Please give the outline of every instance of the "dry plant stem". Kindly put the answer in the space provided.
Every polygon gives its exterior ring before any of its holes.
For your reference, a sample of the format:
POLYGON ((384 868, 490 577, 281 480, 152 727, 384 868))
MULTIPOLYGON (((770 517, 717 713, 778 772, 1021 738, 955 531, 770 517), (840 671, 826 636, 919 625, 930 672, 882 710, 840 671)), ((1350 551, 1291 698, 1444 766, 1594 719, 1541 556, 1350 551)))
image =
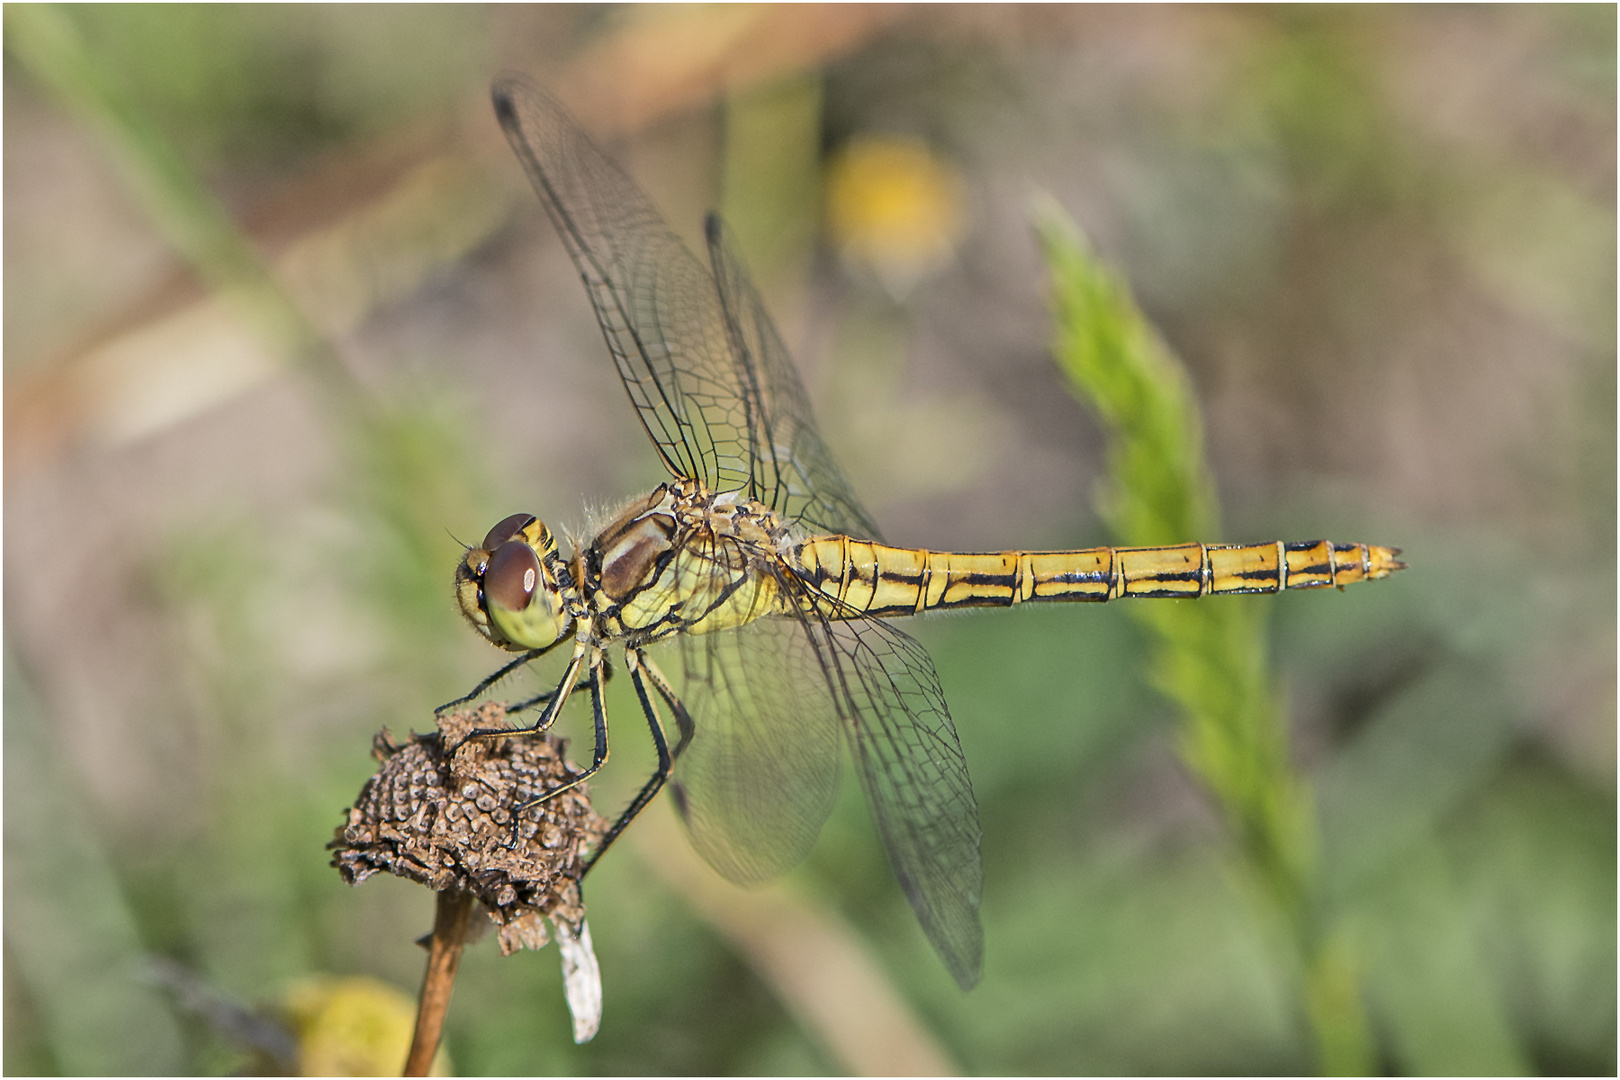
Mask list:
POLYGON ((403 1073, 407 1076, 427 1076, 440 1042, 473 904, 473 896, 462 889, 446 889, 437 894, 435 923, 430 944, 429 957, 419 1001, 419 1009, 412 1043, 403 1073))
POLYGON ((626 836, 640 855, 705 919, 731 943, 841 1071, 853 1076, 955 1076, 964 1074, 853 931, 833 913, 781 886, 754 891, 725 883, 683 842, 667 805, 642 815, 626 836))

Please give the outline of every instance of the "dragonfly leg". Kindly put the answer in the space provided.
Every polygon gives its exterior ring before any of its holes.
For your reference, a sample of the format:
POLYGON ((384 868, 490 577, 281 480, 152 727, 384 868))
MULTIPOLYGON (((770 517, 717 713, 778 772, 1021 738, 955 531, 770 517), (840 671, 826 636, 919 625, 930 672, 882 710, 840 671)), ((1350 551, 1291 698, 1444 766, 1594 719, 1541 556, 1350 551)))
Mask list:
POLYGON ((650 661, 642 657, 643 666, 648 680, 670 708, 675 717, 680 738, 673 751, 672 758, 678 761, 695 734, 695 727, 689 713, 676 695, 661 671, 650 661))
MULTIPOLYGON (((595 746, 591 765, 565 782, 546 792, 517 806, 514 813, 518 813, 546 802, 576 787, 597 773, 607 761, 609 754, 608 734, 602 690, 605 681, 603 656, 600 650, 593 650, 588 680, 591 695, 595 746)), ((570 675, 580 658, 576 657, 576 664, 572 665, 570 675)), ((543 718, 548 726, 552 722, 543 718)), ((538 728, 522 730, 545 730, 538 728)))
POLYGON ((558 644, 554 643, 546 648, 529 650, 521 654, 478 683, 470 692, 438 707, 435 711, 436 716, 474 701, 493 685, 527 663, 544 655, 558 644))
MULTIPOLYGON (((576 687, 585 683, 576 683, 580 669, 584 664, 586 657, 585 649, 582 645, 577 648, 557 688, 547 694, 547 706, 533 725, 522 727, 494 728, 482 728, 471 731, 449 749, 446 756, 451 757, 469 741, 482 738, 499 738, 542 733, 548 730, 555 722, 562 708, 576 687)), ((591 684, 594 695, 599 700, 598 686, 595 667, 593 663, 591 684)))
POLYGON ((582 877, 592 868, 616 839, 650 802, 667 782, 674 764, 691 740, 695 729, 690 716, 661 674, 638 649, 626 653, 627 664, 658 755, 658 768, 610 828, 584 866, 582 877), (672 752, 655 704, 647 691, 647 682, 651 682, 654 688, 670 707, 676 718, 680 739, 672 752))
MULTIPOLYGON (((536 706, 548 703, 557 694, 558 690, 554 689, 543 692, 523 701, 508 706, 507 713, 513 714, 525 711, 536 706)), ((604 660, 602 664, 602 681, 604 685, 612 680, 612 664, 604 660)), ((580 691, 585 689, 589 684, 587 679, 574 684, 573 691, 580 691)))

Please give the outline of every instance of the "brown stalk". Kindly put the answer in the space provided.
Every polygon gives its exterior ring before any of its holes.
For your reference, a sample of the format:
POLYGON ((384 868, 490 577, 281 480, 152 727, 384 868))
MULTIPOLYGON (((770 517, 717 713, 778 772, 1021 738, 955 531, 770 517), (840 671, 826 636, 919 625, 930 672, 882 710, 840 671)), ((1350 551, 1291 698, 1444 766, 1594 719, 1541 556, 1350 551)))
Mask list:
POLYGON ((462 889, 447 889, 437 894, 435 923, 429 948, 429 956, 419 1000, 419 1007, 412 1043, 402 1076, 427 1076, 440 1042, 473 906, 473 896, 462 889))

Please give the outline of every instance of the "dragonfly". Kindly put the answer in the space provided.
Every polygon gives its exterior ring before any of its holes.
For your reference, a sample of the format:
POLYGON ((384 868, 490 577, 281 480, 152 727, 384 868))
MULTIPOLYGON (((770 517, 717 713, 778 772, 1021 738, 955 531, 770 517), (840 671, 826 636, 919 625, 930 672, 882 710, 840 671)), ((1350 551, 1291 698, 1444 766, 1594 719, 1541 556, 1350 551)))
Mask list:
POLYGON ((498 523, 455 567, 455 594, 465 617, 486 640, 518 655, 450 707, 470 701, 525 664, 560 648, 569 658, 559 683, 527 704, 541 710, 533 726, 478 733, 490 737, 550 728, 574 692, 588 693, 594 733, 593 762, 553 796, 599 772, 609 756, 604 690, 610 649, 620 652, 658 756, 657 767, 589 856, 586 873, 666 784, 695 849, 723 876, 746 885, 776 876, 803 860, 832 808, 842 756, 848 751, 895 876, 932 945, 963 990, 977 983, 982 969, 980 820, 966 761, 930 655, 891 620, 944 609, 1138 597, 1184 598, 1340 586, 1384 577, 1403 567, 1396 548, 1324 541, 960 553, 887 546, 818 432, 804 386, 725 228, 714 214, 705 221, 706 265, 690 252, 636 185, 547 94, 518 76, 493 85, 496 116, 579 271, 624 388, 670 477, 568 554, 536 515, 517 513, 498 523))

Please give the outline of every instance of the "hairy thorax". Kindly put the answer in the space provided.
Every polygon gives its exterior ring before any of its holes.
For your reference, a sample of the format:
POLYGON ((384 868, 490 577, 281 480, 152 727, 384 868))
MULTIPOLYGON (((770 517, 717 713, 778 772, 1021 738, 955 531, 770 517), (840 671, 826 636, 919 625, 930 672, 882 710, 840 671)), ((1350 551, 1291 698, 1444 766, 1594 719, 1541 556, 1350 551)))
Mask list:
POLYGON ((646 499, 632 503, 577 556, 576 573, 604 637, 625 638, 630 645, 644 644, 678 632, 705 633, 744 625, 760 617, 784 612, 779 574, 791 572, 781 561, 787 531, 775 514, 762 504, 727 493, 718 496, 692 480, 682 480, 656 488, 646 499))

